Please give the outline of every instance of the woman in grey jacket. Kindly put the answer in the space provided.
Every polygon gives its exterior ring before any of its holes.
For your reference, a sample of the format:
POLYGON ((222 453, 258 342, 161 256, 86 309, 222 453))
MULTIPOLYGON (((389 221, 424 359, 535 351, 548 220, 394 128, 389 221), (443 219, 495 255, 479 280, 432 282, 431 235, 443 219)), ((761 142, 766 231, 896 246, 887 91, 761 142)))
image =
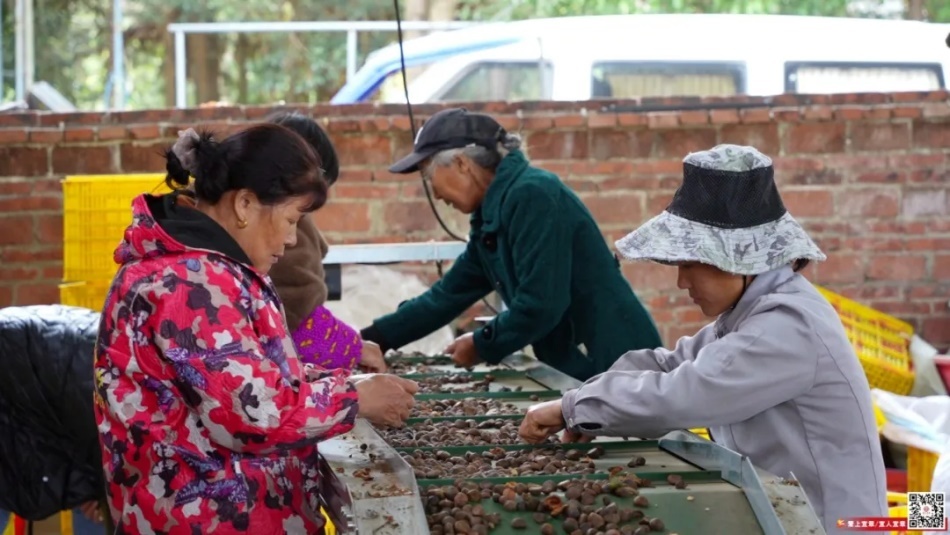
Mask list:
POLYGON ((786 210, 775 185, 771 159, 750 147, 723 145, 684 158, 684 180, 667 210, 615 244, 626 259, 650 260, 678 267, 678 283, 707 316, 717 318, 694 336, 681 338, 673 349, 628 351, 606 372, 596 376, 558 400, 533 406, 522 423, 521 434, 527 442, 537 442, 566 428, 564 441, 588 440, 594 436, 657 437, 678 429, 708 426, 713 440, 749 457, 754 464, 782 477, 794 472, 829 533, 837 533, 838 518, 887 516, 885 471, 872 408, 869 384, 835 310, 798 271, 810 261, 824 261, 825 256, 786 210))

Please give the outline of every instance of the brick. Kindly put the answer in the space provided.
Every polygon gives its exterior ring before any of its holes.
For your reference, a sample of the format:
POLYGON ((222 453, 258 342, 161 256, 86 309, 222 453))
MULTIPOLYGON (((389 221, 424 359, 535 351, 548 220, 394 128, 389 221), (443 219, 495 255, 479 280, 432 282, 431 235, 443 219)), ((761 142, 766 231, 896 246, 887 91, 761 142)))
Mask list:
POLYGON ((620 224, 632 227, 640 223, 643 219, 643 215, 645 199, 643 192, 630 192, 596 196, 583 197, 582 200, 600 226, 615 224, 620 224))
POLYGON ((327 232, 347 233, 358 232, 368 232, 371 227, 369 204, 365 202, 330 202, 316 212, 313 217, 316 224, 322 231, 327 232))
POLYGON ((63 134, 63 140, 66 142, 87 142, 94 141, 96 136, 96 131, 92 128, 70 128, 65 130, 63 134))
POLYGON ((726 124, 739 123, 740 121, 739 109, 711 109, 709 112, 709 119, 712 124, 726 124))
POLYGON ((570 115, 557 115, 553 117, 554 128, 578 128, 587 126, 587 119, 586 115, 576 114, 570 115))
POLYGON ((667 111, 662 112, 650 112, 646 114, 648 124, 651 129, 677 128, 680 124, 679 118, 680 116, 679 112, 667 111))
POLYGON ((161 172, 165 170, 166 162, 164 155, 167 145, 162 143, 155 143, 146 145, 142 145, 133 143, 124 143, 119 148, 119 168, 122 172, 129 173, 154 172, 161 172))
POLYGON ((570 130, 566 131, 537 131, 530 134, 526 142, 533 160, 587 159, 589 153, 588 148, 588 130, 570 130))
POLYGON ((148 125, 131 125, 127 127, 128 132, 131 138, 135 140, 145 140, 161 138, 162 136, 162 129, 156 124, 150 124, 148 125))
POLYGON ((909 123, 859 123, 851 125, 851 149, 858 151, 881 151, 907 149, 911 143, 911 132, 909 123))
POLYGON ((31 180, 27 179, 20 179, 16 178, 12 179, 4 179, 0 178, 0 197, 5 197, 9 196, 20 197, 27 195, 33 191, 33 184, 31 180))
POLYGON ((947 213, 947 200, 946 189, 940 189, 936 190, 905 190, 903 196, 901 208, 901 216, 905 218, 916 218, 923 217, 942 216, 947 213))
MULTIPOLYGON (((439 225, 426 199, 420 201, 407 201, 385 204, 383 208, 383 221, 388 233, 410 233, 422 231, 430 231, 436 229, 439 225)), ((443 215, 443 220, 447 219, 443 215)))
POLYGON ((927 272, 927 258, 922 255, 900 254, 898 255, 875 255, 868 260, 866 273, 868 278, 872 280, 905 281, 925 279, 927 272))
POLYGON ((856 182, 864 183, 887 184, 898 184, 906 182, 908 178, 906 173, 895 171, 872 171, 874 172, 861 173, 853 180, 856 182))
POLYGON ((42 304, 54 304, 59 303, 59 294, 57 282, 49 282, 48 283, 22 284, 16 286, 15 295, 15 304, 18 306, 24 306, 42 304))
POLYGON ((47 148, 9 147, 0 147, 0 176, 25 176, 30 177, 41 176, 45 176, 49 173, 48 155, 47 148))
POLYGON ((52 144, 61 141, 63 137, 63 131, 58 128, 41 128, 37 129, 34 129, 29 132, 29 142, 41 144, 52 144))
POLYGON ((623 273, 635 292, 640 295, 650 292, 677 290, 677 268, 654 263, 642 262, 626 262, 621 265, 623 273))
POLYGON ((686 110, 679 113, 679 123, 682 125, 706 125, 710 123, 710 112, 707 110, 686 110))
POLYGON ((803 118, 807 121, 824 121, 833 119, 833 108, 829 106, 809 106, 804 108, 802 112, 803 118))
POLYGON ((93 147, 55 146, 52 152, 52 173, 57 174, 75 175, 86 174, 107 174, 116 172, 113 160, 112 151, 109 147, 93 147))
POLYGON ((771 110, 767 108, 747 108, 745 109, 741 109, 739 113, 742 123, 750 124, 755 123, 769 123, 772 119, 771 114, 771 110))
POLYGON ((829 153, 844 152, 845 146, 846 132, 845 123, 803 123, 799 124, 788 125, 785 135, 784 144, 786 154, 811 153, 829 153))
POLYGON ((872 188, 866 189, 852 189, 848 188, 837 192, 836 205, 838 215, 842 217, 864 217, 885 218, 896 217, 899 212, 899 192, 895 189, 872 188))
POLYGON ((662 130, 657 132, 656 156, 660 157, 675 158, 683 158, 691 152, 707 150, 716 145, 717 139, 717 133, 715 129, 709 128, 700 128, 698 129, 686 129, 662 130))
MULTIPOLYGON (((387 166, 395 162, 391 138, 387 135, 359 134, 361 135, 334 136, 333 140, 340 160, 341 165, 374 165, 387 166)), ((398 158, 404 157, 404 153, 400 152, 398 158)))
POLYGON ((838 106, 834 112, 836 121, 857 121, 866 117, 868 109, 863 106, 838 106))
POLYGON ((719 142, 723 143, 745 145, 753 146, 762 152, 768 155, 778 155, 781 149, 777 124, 739 124, 735 125, 726 125, 721 128, 719 142))
POLYGON ((673 198, 675 191, 651 191, 647 193, 646 208, 646 216, 650 217, 658 215, 668 207, 673 198))
POLYGON ((105 125, 98 128, 98 139, 101 141, 108 141, 121 139, 125 139, 128 135, 128 131, 125 126, 117 125, 105 125))
POLYGON ((39 243, 57 243, 63 241, 63 218, 62 214, 57 214, 53 215, 36 215, 36 232, 39 243))
POLYGON ((27 113, 22 113, 0 114, 0 127, 23 127, 38 126, 38 114, 31 112, 27 113))
POLYGON ((532 130, 546 130, 552 128, 554 124, 553 118, 546 116, 540 116, 533 114, 527 114, 521 118, 521 128, 524 130, 534 131, 532 130))
POLYGON ((399 185, 394 183, 390 184, 385 183, 363 182, 339 181, 330 189, 330 203, 339 199, 354 200, 377 199, 392 199, 399 198, 399 185))
POLYGON ((598 130, 591 131, 591 139, 590 156, 596 160, 604 160, 612 158, 625 158, 623 159, 649 157, 652 151, 655 133, 649 130, 598 130))
POLYGON ((21 196, 23 197, 0 198, 0 213, 8 213, 16 211, 22 212, 43 211, 53 211, 62 209, 62 198, 50 196, 21 196))
POLYGON ((934 257, 932 273, 931 279, 941 281, 950 281, 950 254, 939 254, 934 257))
POLYGON ((23 128, 19 128, 15 129, 0 129, 0 144, 6 144, 25 143, 28 138, 28 131, 23 128))
POLYGON ((827 261, 819 263, 814 267, 815 271, 815 282, 819 284, 826 284, 857 283, 863 281, 864 273, 864 259, 861 255, 844 253, 831 254, 827 254, 827 261))
POLYGON ((913 125, 913 142, 915 147, 920 148, 937 148, 944 149, 950 146, 950 122, 933 122, 915 121, 913 125))
POLYGON ((837 170, 833 169, 823 169, 812 171, 804 171, 788 173, 781 173, 781 179, 777 181, 782 185, 796 185, 803 186, 826 185, 834 185, 841 184, 844 180, 843 174, 837 170))
MULTIPOLYGON (((0 263, 37 263, 58 262, 62 261, 63 255, 63 250, 61 246, 56 246, 40 245, 39 247, 23 248, 20 247, 0 249, 0 263)), ((32 236, 32 226, 31 224, 26 234, 32 236)))
POLYGON ((795 218, 825 217, 829 217, 833 215, 834 211, 834 197, 832 191, 827 189, 785 189, 781 193, 786 208, 795 218))
POLYGON ((591 129, 604 128, 611 128, 617 125, 618 123, 616 114, 608 113, 592 113, 588 118, 588 125, 591 129))
POLYGON ((649 125, 649 121, 647 115, 643 113, 621 113, 617 115, 617 121, 620 126, 645 126, 649 125))
POLYGON ((0 246, 13 245, 21 245, 32 244, 34 240, 33 231, 33 219, 31 215, 12 214, 10 215, 0 215, 0 242, 0 246))
POLYGON ((945 351, 950 345, 950 317, 944 310, 944 316, 928 318, 924 319, 920 335, 930 343, 945 351))
POLYGON ((0 285, 0 308, 14 305, 14 291, 13 293, 14 287, 11 285, 0 285))
POLYGON ((34 280, 40 277, 41 271, 40 269, 32 267, 16 266, 0 266, 0 280, 7 282, 14 281, 23 281, 34 280))

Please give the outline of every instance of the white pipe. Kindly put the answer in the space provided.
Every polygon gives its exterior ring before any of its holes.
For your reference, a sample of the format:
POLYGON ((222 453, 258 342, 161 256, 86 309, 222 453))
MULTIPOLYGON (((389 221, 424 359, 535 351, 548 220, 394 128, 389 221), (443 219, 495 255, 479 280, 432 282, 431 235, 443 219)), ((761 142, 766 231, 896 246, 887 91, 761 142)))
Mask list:
POLYGON ((357 49, 358 45, 357 36, 357 31, 353 29, 347 31, 347 42, 346 49, 347 55, 346 78, 348 80, 352 78, 355 74, 357 69, 357 49))

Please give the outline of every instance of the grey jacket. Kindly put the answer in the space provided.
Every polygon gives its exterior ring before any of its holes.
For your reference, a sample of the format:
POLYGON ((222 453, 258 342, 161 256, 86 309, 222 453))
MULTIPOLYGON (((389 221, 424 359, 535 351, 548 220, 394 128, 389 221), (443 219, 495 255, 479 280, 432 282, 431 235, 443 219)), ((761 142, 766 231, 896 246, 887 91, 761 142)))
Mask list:
POLYGON ((794 472, 829 534, 836 533, 837 520, 852 517, 887 516, 885 472, 867 379, 834 309, 805 278, 786 267, 757 276, 734 309, 690 337, 681 338, 674 349, 628 351, 606 372, 590 379, 582 386, 565 394, 561 406, 568 428, 585 434, 650 438, 662 436, 671 430, 708 427, 714 441, 749 457, 753 464, 784 478, 794 472))

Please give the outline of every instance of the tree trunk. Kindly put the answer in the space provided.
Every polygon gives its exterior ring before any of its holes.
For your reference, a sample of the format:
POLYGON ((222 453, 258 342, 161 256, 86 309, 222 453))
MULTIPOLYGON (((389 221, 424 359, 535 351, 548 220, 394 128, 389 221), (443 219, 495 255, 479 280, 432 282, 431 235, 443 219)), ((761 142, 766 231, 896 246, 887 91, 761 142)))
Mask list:
POLYGON ((218 53, 218 42, 217 35, 211 34, 190 34, 188 38, 188 67, 190 78, 195 82, 196 105, 219 100, 220 96, 218 82, 220 71, 220 57, 218 53))
POLYGON ((247 64, 249 53, 249 44, 247 34, 238 34, 235 52, 235 60, 237 64, 237 74, 238 96, 236 104, 248 104, 248 77, 247 64))
MULTIPOLYGON (((164 49, 164 58, 162 70, 164 82, 165 82, 164 93, 166 106, 172 109, 175 105, 175 48, 174 37, 172 33, 165 31, 162 35, 162 42, 164 49)), ((177 21, 180 15, 180 11, 176 9, 170 12, 165 22, 164 27, 173 22, 177 21)))
MULTIPOLYGON (((429 4, 429 0, 406 0, 404 5, 403 21, 423 21, 428 20, 429 4)), ((406 40, 421 36, 424 33, 417 31, 404 31, 403 36, 406 40)))
POLYGON ((457 0, 430 0, 428 21, 452 21, 459 5, 457 0))
POLYGON ((923 20, 924 16, 924 9, 923 0, 907 0, 907 4, 906 19, 913 20, 923 20))

